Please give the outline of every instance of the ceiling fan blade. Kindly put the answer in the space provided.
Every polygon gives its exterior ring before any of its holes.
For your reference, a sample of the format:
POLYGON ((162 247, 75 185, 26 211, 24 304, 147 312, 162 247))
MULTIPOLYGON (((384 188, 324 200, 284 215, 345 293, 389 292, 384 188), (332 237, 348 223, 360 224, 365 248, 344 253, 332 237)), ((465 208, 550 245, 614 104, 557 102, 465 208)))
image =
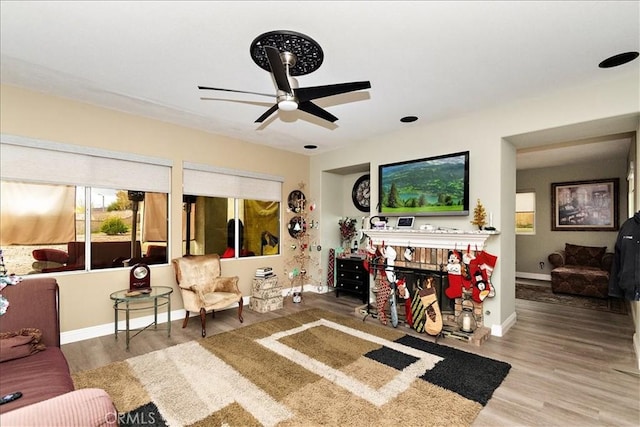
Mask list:
POLYGON ((275 104, 271 107, 256 120, 255 123, 261 123, 266 119, 278 109, 278 105, 276 104, 275 104))
POLYGON ((255 92, 249 91, 245 91, 230 89, 219 88, 202 86, 198 86, 198 89, 205 90, 223 91, 230 92, 241 93, 252 94, 270 97, 274 97, 277 95, 271 94, 266 94, 255 92))
POLYGON ((292 95, 292 90, 288 78, 287 71, 283 63, 278 49, 274 47, 269 46, 265 46, 264 48, 268 59, 271 70, 276 82, 277 88, 282 91, 292 95))
POLYGON ((311 87, 299 88, 295 90, 295 95, 298 99, 299 102, 309 101, 315 99, 365 89, 371 88, 371 85, 369 81, 362 81, 360 82, 356 82, 335 84, 311 87))
POLYGON ((338 120, 338 118, 315 104, 309 101, 299 102, 298 109, 333 123, 338 120))

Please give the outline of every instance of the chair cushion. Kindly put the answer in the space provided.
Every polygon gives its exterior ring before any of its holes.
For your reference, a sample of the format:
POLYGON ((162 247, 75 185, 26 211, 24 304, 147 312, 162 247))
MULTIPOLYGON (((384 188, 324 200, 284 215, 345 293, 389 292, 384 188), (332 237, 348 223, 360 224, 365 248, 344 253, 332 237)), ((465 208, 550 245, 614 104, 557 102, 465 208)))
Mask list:
POLYGON ((602 268, 602 259, 606 251, 606 247, 594 247, 568 244, 565 245, 565 264, 568 265, 585 266, 598 268, 602 268))
POLYGON ((230 305, 239 301, 238 295, 234 293, 224 292, 215 292, 213 293, 208 293, 204 294, 204 303, 206 308, 215 308, 217 309, 226 307, 230 305))

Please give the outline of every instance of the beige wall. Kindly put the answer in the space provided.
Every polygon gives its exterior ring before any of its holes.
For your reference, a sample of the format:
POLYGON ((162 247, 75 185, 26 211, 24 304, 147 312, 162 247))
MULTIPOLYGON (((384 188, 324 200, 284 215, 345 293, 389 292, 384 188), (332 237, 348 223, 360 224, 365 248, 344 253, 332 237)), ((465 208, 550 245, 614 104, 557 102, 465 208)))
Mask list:
POLYGON ((550 275, 551 267, 546 257, 552 252, 564 248, 565 243, 569 243, 589 246, 606 246, 608 252, 613 252, 618 231, 600 231, 596 232, 580 231, 551 231, 551 183, 598 179, 619 178, 619 225, 627 219, 627 182, 626 178, 627 166, 626 159, 616 159, 597 162, 547 168, 522 170, 517 172, 517 191, 533 191, 536 195, 536 235, 516 235, 516 272, 550 275), (539 262, 544 262, 544 269, 539 269, 539 262))
MULTIPOLYGON (((590 83, 511 104, 501 105, 496 108, 472 113, 454 119, 431 122, 429 117, 421 117, 419 121, 408 125, 400 123, 399 118, 388 118, 398 122, 398 131, 385 135, 381 135, 346 148, 311 157, 310 181, 313 192, 323 197, 322 210, 326 204, 333 209, 329 212, 321 212, 322 219, 327 226, 322 229, 323 241, 330 241, 336 233, 331 228, 336 217, 336 202, 329 200, 331 194, 341 191, 350 191, 352 182, 342 182, 343 188, 331 188, 342 183, 338 179, 326 179, 327 172, 366 162, 370 163, 372 189, 378 186, 378 165, 387 163, 461 151, 470 150, 471 209, 479 197, 487 211, 493 213, 494 225, 500 231, 500 235, 489 237, 486 249, 499 257, 492 281, 497 287, 497 297, 485 301, 485 324, 491 326, 494 334, 499 334, 515 320, 515 241, 514 222, 515 200, 515 148, 508 141, 508 136, 517 135, 610 117, 639 113, 639 83, 636 75, 623 70, 612 74, 608 81, 596 84, 590 83)), ((430 217, 418 219, 418 225, 424 223, 470 230, 470 217, 430 217)), ((377 195, 375 189, 372 193, 372 206, 377 206, 377 195)))
MULTIPOLYGON (((181 257, 182 173, 182 162, 187 161, 268 174, 284 177, 283 198, 301 182, 308 182, 309 158, 305 156, 214 135, 165 123, 3 85, 0 94, 0 120, 2 133, 59 142, 164 158, 173 162, 170 210, 170 257, 181 257)), ((60 285, 61 325, 63 332, 113 323, 113 312, 109 296, 114 291, 128 287, 128 268, 88 273, 62 273, 55 275, 60 285)), ((223 274, 240 276, 240 288, 245 296, 250 295, 251 280, 257 267, 270 264, 282 278, 287 254, 283 246, 283 255, 267 258, 257 257, 238 260, 223 260, 223 274)), ((176 287, 173 271, 170 266, 151 266, 152 284, 173 286, 176 290, 172 299, 172 309, 182 308, 182 302, 176 287)), ((282 208, 284 218, 287 203, 282 208)), ((281 235, 287 231, 281 227, 281 235)))

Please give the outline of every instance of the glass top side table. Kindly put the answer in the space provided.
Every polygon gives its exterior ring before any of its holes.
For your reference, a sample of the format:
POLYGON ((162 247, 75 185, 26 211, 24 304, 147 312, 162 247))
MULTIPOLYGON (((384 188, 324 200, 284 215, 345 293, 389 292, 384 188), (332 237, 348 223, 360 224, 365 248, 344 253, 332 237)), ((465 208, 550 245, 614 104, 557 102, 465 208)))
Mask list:
POLYGON ((165 306, 167 307, 167 325, 168 337, 170 337, 171 329, 171 304, 170 297, 173 292, 173 288, 165 286, 154 286, 149 293, 142 293, 135 295, 127 295, 131 291, 127 289, 120 290, 110 294, 110 299, 114 301, 113 305, 114 311, 114 327, 115 339, 118 340, 118 332, 124 331, 126 339, 126 349, 129 349, 130 340, 137 335, 152 326, 157 330, 158 322, 158 308, 165 306), (132 330, 130 327, 130 311, 148 310, 153 308, 154 315, 153 322, 141 328, 132 330), (119 329, 118 324, 119 311, 125 311, 125 329, 119 329), (131 332, 136 332, 132 335, 131 336, 131 332))

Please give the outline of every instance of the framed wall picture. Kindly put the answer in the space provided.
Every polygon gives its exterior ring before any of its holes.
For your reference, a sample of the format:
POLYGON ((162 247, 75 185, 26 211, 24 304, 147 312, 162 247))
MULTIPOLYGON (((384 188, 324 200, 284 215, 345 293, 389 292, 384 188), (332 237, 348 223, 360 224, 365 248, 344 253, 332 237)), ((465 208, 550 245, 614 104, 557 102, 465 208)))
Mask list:
POLYGON ((552 211, 552 231, 618 231, 619 182, 619 178, 597 180, 551 183, 552 211))

